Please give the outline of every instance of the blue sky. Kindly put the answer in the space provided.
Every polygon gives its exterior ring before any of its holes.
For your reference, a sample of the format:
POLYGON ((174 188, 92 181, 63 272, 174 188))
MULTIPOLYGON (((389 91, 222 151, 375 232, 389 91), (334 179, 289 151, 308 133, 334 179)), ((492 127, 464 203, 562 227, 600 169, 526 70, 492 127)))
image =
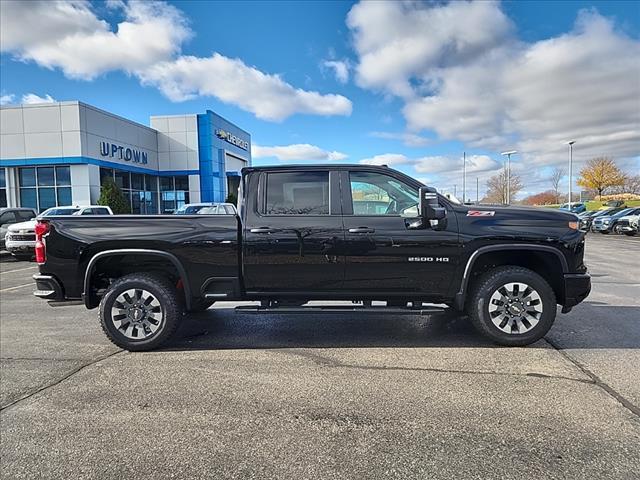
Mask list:
POLYGON ((256 147, 254 165, 291 161, 323 163, 329 161, 387 163, 444 190, 461 189, 461 154, 465 150, 469 158, 469 185, 478 177, 482 184, 501 167, 500 151, 513 148, 523 153, 514 157, 514 170, 524 178, 525 188, 520 196, 550 188, 546 179, 551 169, 566 164, 566 140, 575 138, 577 164, 597 155, 611 155, 628 171, 640 170, 640 107, 640 85, 640 9, 638 2, 559 2, 445 3, 259 2, 186 1, 143 5, 116 0, 105 3, 78 2, 62 7, 51 2, 3 3, 0 83, 4 102, 19 103, 27 93, 59 100, 80 100, 145 124, 151 114, 200 113, 210 108, 248 131, 256 147), (32 29, 23 28, 27 17, 32 29))

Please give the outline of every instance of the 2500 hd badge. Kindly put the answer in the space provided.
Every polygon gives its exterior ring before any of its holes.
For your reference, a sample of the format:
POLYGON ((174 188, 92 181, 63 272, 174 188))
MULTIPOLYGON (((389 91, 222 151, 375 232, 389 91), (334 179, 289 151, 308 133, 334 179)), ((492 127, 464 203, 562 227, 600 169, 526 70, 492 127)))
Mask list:
POLYGON ((56 304, 80 302, 90 309, 98 308, 101 327, 112 342, 130 351, 158 348, 171 340, 186 312, 203 311, 219 300, 260 302, 254 307, 238 307, 243 312, 297 314, 307 311, 385 312, 389 315, 421 315, 442 311, 442 304, 468 317, 477 330, 501 345, 527 345, 545 336, 556 318, 557 304, 566 312, 586 298, 590 291, 590 278, 583 260, 585 234, 578 229, 577 216, 564 211, 512 207, 470 208, 452 201, 407 175, 383 166, 350 165, 249 167, 242 170, 237 215, 74 216, 41 218, 36 226, 37 288, 35 295, 56 304), (304 306, 310 300, 355 302, 346 306, 304 306), (367 191, 384 191, 384 203, 368 200, 367 191))

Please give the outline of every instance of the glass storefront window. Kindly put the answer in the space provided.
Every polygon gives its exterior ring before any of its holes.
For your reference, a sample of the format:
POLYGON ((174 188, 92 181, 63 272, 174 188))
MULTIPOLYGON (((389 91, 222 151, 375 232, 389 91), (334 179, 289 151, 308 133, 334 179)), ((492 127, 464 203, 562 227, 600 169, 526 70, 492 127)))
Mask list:
POLYGON ((19 173, 19 181, 21 187, 30 187, 36 185, 36 179, 35 168, 20 168, 19 173))
POLYGON ((188 192, 189 190, 189 183, 188 176, 176 176, 175 179, 175 190, 183 190, 188 192))
POLYGON ((115 182, 119 188, 123 190, 127 190, 130 189, 130 185, 129 172, 125 171, 117 170, 115 172, 115 182))
POLYGON ((131 189, 134 190, 143 190, 144 188, 144 184, 143 175, 134 173, 131 173, 131 189))
POLYGON ((37 176, 38 186, 55 186, 55 179, 54 174, 55 170, 54 167, 38 167, 37 170, 37 176))
POLYGON ((58 203, 56 204, 60 206, 71 205, 72 203, 72 192, 70 187, 57 188, 57 197, 58 203))
POLYGON ((56 186, 62 186, 71 185, 70 170, 70 166, 61 166, 55 168, 56 180, 56 186))
POLYGON ((29 207, 41 212, 51 207, 71 205, 72 201, 71 189, 70 166, 45 166, 43 167, 27 167, 18 169, 18 173, 20 189, 19 191, 20 203, 21 207, 29 207))
POLYGON ((33 208, 37 210, 38 209, 37 200, 37 190, 34 188, 20 188, 20 203, 21 207, 28 207, 33 208))
POLYGON ((160 190, 163 191, 167 191, 174 190, 174 188, 173 177, 160 177, 160 190))
POLYGON ((161 205, 161 214, 171 214, 176 210, 189 203, 189 176, 176 176, 174 177, 160 177, 161 205))
POLYGON ((104 168, 100 168, 100 179, 101 185, 103 185, 106 178, 114 178, 114 170, 112 169, 104 168))
POLYGON ((0 168, 0 207, 7 207, 6 182, 6 173, 5 168, 0 168))
POLYGON ((57 203, 55 188, 51 187, 45 187, 38 190, 39 200, 39 209, 42 211, 48 209, 48 208, 57 206, 56 201, 57 203))

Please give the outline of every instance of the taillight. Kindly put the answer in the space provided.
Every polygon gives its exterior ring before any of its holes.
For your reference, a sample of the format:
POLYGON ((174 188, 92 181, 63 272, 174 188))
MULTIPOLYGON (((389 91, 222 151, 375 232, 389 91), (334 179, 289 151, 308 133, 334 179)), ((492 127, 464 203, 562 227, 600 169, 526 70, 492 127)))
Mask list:
POLYGON ((39 264, 44 264, 46 261, 46 251, 44 243, 41 240, 37 240, 35 246, 35 254, 36 262, 39 264))
POLYGON ((35 233, 37 240, 41 240, 44 235, 49 232, 49 225, 48 223, 38 222, 35 226, 35 233))
POLYGON ((49 231, 49 224, 47 223, 38 222, 35 227, 36 241, 35 248, 35 252, 36 262, 39 264, 44 264, 46 261, 46 247, 43 238, 49 231))

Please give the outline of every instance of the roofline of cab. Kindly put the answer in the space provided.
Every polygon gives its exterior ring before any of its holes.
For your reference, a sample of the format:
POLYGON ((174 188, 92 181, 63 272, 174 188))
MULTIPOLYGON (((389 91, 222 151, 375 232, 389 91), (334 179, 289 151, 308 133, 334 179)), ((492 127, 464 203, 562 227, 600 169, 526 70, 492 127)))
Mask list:
MULTIPOLYGON (((289 164, 285 165, 254 166, 242 168, 241 172, 244 176, 246 173, 257 172, 301 170, 332 170, 336 171, 351 170, 377 172, 391 175, 401 179, 418 188, 425 185, 414 178, 402 172, 387 166, 352 164, 289 164)), ((432 187, 427 186, 432 193, 436 193, 436 189, 432 187)))

